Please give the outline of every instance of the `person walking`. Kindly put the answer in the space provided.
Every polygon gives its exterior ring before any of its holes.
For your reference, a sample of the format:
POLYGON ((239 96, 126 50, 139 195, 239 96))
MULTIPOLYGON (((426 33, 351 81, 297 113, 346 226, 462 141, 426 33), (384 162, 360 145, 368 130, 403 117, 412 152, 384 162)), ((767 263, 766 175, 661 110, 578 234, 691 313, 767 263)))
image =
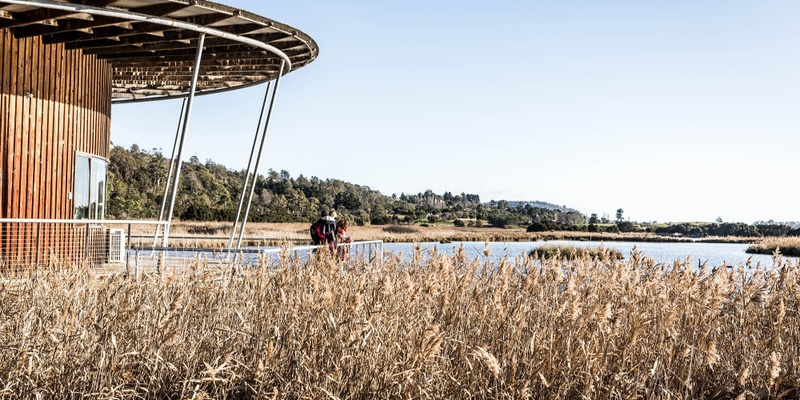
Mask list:
POLYGON ((332 209, 327 212, 327 215, 324 211, 319 221, 315 224, 316 232, 316 236, 315 245, 328 245, 329 249, 332 254, 335 253, 336 247, 335 232, 336 234, 336 215, 337 217, 336 210, 332 209))
POLYGON ((349 258, 350 251, 350 247, 349 245, 352 241, 351 237, 348 235, 347 230, 349 226, 348 221, 344 219, 340 219, 337 224, 336 236, 335 236, 337 245, 339 258, 344 261, 349 258))

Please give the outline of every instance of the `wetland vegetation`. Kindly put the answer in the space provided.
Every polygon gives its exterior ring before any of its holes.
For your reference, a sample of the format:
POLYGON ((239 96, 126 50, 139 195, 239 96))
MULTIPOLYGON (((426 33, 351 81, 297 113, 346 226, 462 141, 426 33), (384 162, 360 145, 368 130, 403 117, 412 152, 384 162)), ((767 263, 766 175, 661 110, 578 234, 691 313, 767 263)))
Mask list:
POLYGON ((491 263, 485 258, 468 258, 462 251, 450 256, 418 252, 406 261, 390 255, 382 265, 359 262, 346 269, 329 257, 306 261, 283 259, 275 265, 234 271, 211 269, 198 262, 192 269, 130 279, 119 276, 97 277, 87 269, 40 271, 39 278, 0 281, 0 356, 0 397, 21 399, 89 397, 96 398, 463 398, 486 399, 509 398, 642 398, 665 399, 725 398, 797 398, 800 394, 800 268, 791 262, 769 267, 698 268, 692 263, 661 264, 638 254, 622 262, 610 254, 569 260, 520 257, 491 263))

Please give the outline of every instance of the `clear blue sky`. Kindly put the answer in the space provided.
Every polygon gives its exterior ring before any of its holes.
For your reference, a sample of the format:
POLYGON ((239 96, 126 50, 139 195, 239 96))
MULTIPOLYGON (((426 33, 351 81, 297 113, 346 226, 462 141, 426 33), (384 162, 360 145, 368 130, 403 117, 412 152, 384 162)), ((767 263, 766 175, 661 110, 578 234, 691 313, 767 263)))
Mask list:
MULTIPOLYGON (((794 1, 478 1, 278 1, 229 0, 228 4, 292 25, 316 39, 321 53, 315 62, 286 76, 282 82, 260 172, 287 170, 296 176, 340 179, 376 189, 387 195, 425 191, 479 194, 482 200, 540 200, 612 217, 619 207, 635 221, 713 221, 800 220, 800 186, 797 182, 800 118, 800 2, 794 1)), ((246 166, 263 93, 263 86, 196 98, 183 159, 193 156, 243 170, 246 166)), ((112 106, 112 143, 128 147, 135 142, 145 149, 160 148, 169 157, 180 107, 179 100, 112 106)))

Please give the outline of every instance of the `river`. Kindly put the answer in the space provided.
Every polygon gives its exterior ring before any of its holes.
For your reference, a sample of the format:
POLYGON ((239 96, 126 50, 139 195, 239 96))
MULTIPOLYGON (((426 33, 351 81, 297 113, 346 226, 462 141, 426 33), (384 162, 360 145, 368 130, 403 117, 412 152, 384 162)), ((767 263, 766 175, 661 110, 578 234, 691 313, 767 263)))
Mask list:
MULTIPOLYGON (((773 259, 771 255, 746 254, 745 251, 749 245, 736 243, 680 242, 604 242, 556 240, 552 241, 520 242, 489 242, 490 261, 499 261, 505 254, 512 258, 522 254, 526 254, 535 248, 545 245, 565 245, 579 247, 597 247, 601 245, 621 252, 628 259, 634 246, 645 255, 660 263, 672 263, 677 260, 684 260, 689 258, 691 262, 697 265, 707 262, 709 266, 716 266, 724 263, 730 266, 743 264, 752 256, 752 265, 773 266, 773 259)), ((436 248, 439 253, 448 254, 454 254, 462 244, 468 256, 484 258, 485 242, 455 242, 444 244, 433 242, 419 243, 422 251, 429 251, 436 248)), ((407 243, 387 243, 383 245, 385 251, 402 252, 404 256, 410 256, 414 251, 415 244, 407 243)), ((784 257, 784 261, 798 262, 798 257, 784 257)))

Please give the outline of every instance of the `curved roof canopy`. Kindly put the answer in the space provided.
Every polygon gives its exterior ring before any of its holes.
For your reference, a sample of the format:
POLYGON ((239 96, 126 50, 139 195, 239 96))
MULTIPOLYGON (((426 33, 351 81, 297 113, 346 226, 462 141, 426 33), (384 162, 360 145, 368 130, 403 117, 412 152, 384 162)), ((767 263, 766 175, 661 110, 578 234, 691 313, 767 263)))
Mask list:
POLYGON ((307 35, 289 26, 255 14, 209 1, 191 0, 0 0, 0 29, 10 29, 17 38, 40 36, 45 44, 63 43, 67 49, 80 49, 86 54, 92 54, 111 63, 113 72, 112 89, 114 102, 136 101, 183 96, 189 91, 199 36, 207 33, 198 79, 197 94, 211 93, 254 85, 276 78, 282 60, 286 62, 285 74, 313 62, 318 53, 317 44, 307 35))

